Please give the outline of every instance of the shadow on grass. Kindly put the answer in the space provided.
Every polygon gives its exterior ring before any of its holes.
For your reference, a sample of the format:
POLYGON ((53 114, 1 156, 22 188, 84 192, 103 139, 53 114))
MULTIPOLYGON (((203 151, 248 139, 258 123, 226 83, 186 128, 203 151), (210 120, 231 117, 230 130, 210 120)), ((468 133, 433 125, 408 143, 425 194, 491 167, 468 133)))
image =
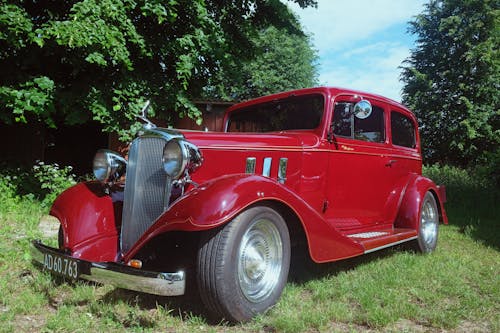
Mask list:
POLYGON ((458 227, 460 232, 475 240, 495 249, 500 252, 500 230, 498 226, 498 221, 500 214, 500 191, 496 188, 491 188, 481 190, 483 191, 462 189, 459 193, 457 190, 454 197, 452 196, 446 205, 446 208, 450 224, 458 227))
MULTIPOLYGON (((207 323, 212 324, 216 324, 216 321, 211 322, 208 315, 202 306, 201 300, 193 295, 186 295, 174 297, 164 297, 142 293, 116 288, 105 295, 101 300, 109 304, 116 304, 120 302, 125 302, 130 305, 135 306, 143 310, 156 310, 160 305, 172 318, 176 318, 183 322, 195 317, 200 317, 206 319, 207 323)), ((149 327, 151 328, 155 326, 155 321, 150 318, 144 317, 143 319, 139 318, 142 327, 149 327)))
MULTIPOLYGON (((110 304, 117 304, 120 302, 125 302, 130 305, 138 307, 143 310, 153 310, 160 306, 164 308, 172 318, 178 319, 184 322, 196 317, 202 318, 208 325, 224 325, 230 327, 234 324, 225 321, 221 318, 213 317, 207 310, 201 300, 195 281, 188 281, 189 284, 186 286, 187 294, 182 296, 174 297, 164 297, 141 293, 117 288, 104 295, 101 301, 110 304)), ((316 279, 320 279, 326 276, 334 276, 347 271, 355 269, 361 265, 372 261, 389 257, 399 252, 408 250, 411 251, 407 246, 398 246, 365 255, 333 263, 317 264, 305 256, 300 258, 294 258, 292 264, 289 277, 289 282, 301 284, 316 279)), ((143 327, 153 327, 154 323, 145 321, 143 327)))
MULTIPOLYGON (((196 317, 202 318, 208 325, 215 325, 223 323, 224 321, 211 315, 204 306, 200 297, 196 284, 190 283, 186 288, 186 295, 171 297, 166 297, 131 291, 117 288, 106 294, 101 300, 109 304, 116 304, 120 302, 125 302, 130 305, 138 307, 143 310, 155 310, 159 306, 163 307, 170 316, 184 322, 196 317)), ((144 327, 153 327, 155 323, 149 323, 152 325, 140 325, 144 327)))
POLYGON ((364 264, 369 263, 373 261, 390 257, 402 251, 414 251, 409 243, 392 247, 367 254, 351 258, 333 262, 318 264, 314 262, 307 256, 299 256, 292 259, 289 276, 289 282, 301 284, 312 280, 319 279, 329 276, 336 276, 341 273, 353 270, 364 264))
POLYGON ((458 226, 460 232, 485 245, 495 249, 495 250, 500 251, 500 234, 499 229, 498 222, 493 220, 485 220, 481 221, 472 221, 468 223, 456 223, 450 220, 450 224, 458 226))

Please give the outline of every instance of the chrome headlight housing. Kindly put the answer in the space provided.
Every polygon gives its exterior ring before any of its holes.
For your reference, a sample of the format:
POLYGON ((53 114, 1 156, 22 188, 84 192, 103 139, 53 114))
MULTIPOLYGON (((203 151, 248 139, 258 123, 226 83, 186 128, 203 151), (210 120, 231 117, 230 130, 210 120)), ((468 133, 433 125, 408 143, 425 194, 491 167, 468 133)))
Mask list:
POLYGON ((121 178, 125 174, 127 162, 122 156, 115 152, 107 149, 102 149, 97 152, 93 160, 93 171, 96 179, 105 184, 113 183, 121 178))
POLYGON ((202 163, 202 157, 201 153, 197 147, 191 143, 182 139, 172 139, 166 143, 163 152, 163 157, 162 159, 164 170, 168 176, 174 179, 178 179, 184 175, 185 171, 192 172, 196 170, 202 163))

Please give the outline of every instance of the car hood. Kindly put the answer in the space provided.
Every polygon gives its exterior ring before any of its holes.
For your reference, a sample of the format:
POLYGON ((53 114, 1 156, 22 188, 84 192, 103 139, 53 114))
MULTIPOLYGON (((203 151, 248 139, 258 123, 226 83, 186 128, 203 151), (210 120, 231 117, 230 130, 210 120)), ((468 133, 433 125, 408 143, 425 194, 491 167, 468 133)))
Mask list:
POLYGON ((182 131, 186 139, 197 146, 201 149, 222 149, 229 148, 254 149, 258 148, 267 149, 277 149, 288 148, 299 149, 316 147, 320 142, 319 138, 316 134, 309 131, 289 131, 266 133, 233 133, 211 132, 189 131, 182 131))
POLYGON ((288 159, 288 173, 299 177, 303 158, 303 152, 317 147, 320 143, 320 139, 315 133, 303 131, 264 133, 227 133, 183 131, 186 140, 198 146, 203 156, 203 162, 200 168, 192 174, 192 178, 195 182, 200 183, 224 176, 234 174, 248 173, 246 168, 248 159, 255 159, 255 173, 263 174, 263 159, 271 159, 271 177, 276 178, 278 162, 283 158, 288 159))

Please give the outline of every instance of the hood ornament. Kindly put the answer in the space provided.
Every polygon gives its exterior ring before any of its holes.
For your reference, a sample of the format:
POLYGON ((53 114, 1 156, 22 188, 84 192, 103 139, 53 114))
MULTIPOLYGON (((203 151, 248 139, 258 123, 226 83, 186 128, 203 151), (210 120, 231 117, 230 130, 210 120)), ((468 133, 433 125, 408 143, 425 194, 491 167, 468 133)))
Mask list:
POLYGON ((147 100, 141 111, 141 114, 136 116, 138 117, 137 118, 141 120, 145 123, 143 126, 143 128, 148 130, 153 129, 157 127, 154 123, 147 118, 147 110, 149 109, 150 105, 150 100, 147 100))

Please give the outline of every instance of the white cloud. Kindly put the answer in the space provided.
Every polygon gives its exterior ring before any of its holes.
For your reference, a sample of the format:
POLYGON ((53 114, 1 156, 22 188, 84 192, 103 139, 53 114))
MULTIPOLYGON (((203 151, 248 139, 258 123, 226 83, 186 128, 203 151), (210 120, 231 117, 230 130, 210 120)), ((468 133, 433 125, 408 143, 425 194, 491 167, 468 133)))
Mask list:
POLYGON ((321 64, 322 69, 320 77, 320 82, 325 85, 344 87, 366 91, 379 94, 393 99, 399 102, 402 85, 399 81, 400 70, 399 67, 404 59, 409 56, 409 49, 401 46, 396 43, 377 43, 368 46, 346 52, 338 56, 339 60, 355 57, 355 61, 327 61, 321 64))
POLYGON ((313 34, 314 43, 320 54, 326 51, 339 49, 351 44, 356 41, 371 37, 378 32, 386 29, 392 25, 397 24, 405 23, 422 10, 423 0, 351 0, 347 1, 343 0, 318 0, 318 7, 302 9, 294 3, 289 3, 290 7, 298 14, 303 25, 306 31, 313 34))
POLYGON ((410 55, 411 39, 406 34, 406 23, 422 11, 425 0, 318 0, 318 9, 312 8, 301 9, 298 5, 288 2, 289 5, 300 18, 304 28, 307 32, 312 34, 314 45, 320 55, 320 82, 323 84, 363 90, 383 95, 399 101, 402 85, 399 79, 401 62, 410 55))

